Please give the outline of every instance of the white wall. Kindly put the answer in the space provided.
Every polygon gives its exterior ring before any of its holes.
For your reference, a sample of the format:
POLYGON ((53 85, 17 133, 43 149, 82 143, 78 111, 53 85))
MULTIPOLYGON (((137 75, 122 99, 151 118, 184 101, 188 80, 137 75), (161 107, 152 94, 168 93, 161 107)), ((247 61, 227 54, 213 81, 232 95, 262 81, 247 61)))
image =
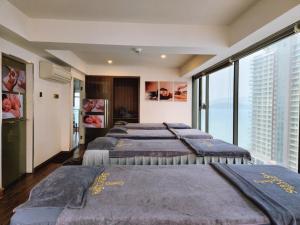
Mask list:
POLYGON ((71 120, 69 112, 71 108, 70 91, 70 84, 63 84, 39 79, 35 81, 34 116, 34 146, 35 150, 34 161, 34 166, 37 166, 59 152, 65 150, 69 150, 70 146, 70 140, 69 129, 71 120), (59 99, 54 99, 54 94, 59 94, 59 99), (39 92, 42 92, 43 97, 39 97, 39 92))
MULTIPOLYGON (((69 112, 71 107, 70 94, 70 84, 64 84, 43 80, 39 78, 39 61, 42 60, 40 57, 4 39, 0 38, 0 53, 10 54, 33 64, 34 68, 33 77, 29 77, 28 81, 33 80, 33 84, 31 87, 33 90, 33 101, 27 103, 33 107, 33 118, 30 113, 27 116, 28 124, 34 124, 33 129, 35 131, 30 130, 30 126, 27 126, 27 140, 33 139, 32 133, 34 132, 34 137, 33 145, 27 142, 27 153, 32 152, 34 147, 34 156, 27 154, 27 172, 31 172, 32 168, 32 164, 36 167, 54 155, 63 150, 69 150, 70 146, 70 139, 69 131, 71 118, 69 112), (59 94, 60 98, 58 99, 54 99, 53 94, 59 94), (41 99, 39 95, 40 90, 44 95, 41 99)), ((29 94, 32 90, 27 90, 29 94)), ((0 122, 2 118, 0 113, 0 122)), ((0 166, 2 161, 0 157, 0 166)), ((0 79, 0 86, 2 85, 0 79)), ((30 76, 29 73, 26 75, 30 76)))
POLYGON ((93 75, 120 76, 140 76, 140 122, 182 122, 191 125, 191 114, 192 116, 191 108, 192 86, 192 82, 191 78, 184 78, 179 76, 179 71, 176 69, 154 68, 150 67, 146 67, 126 66, 122 67, 112 66, 94 66, 90 65, 88 68, 88 74, 93 75), (145 100, 145 81, 188 81, 188 102, 160 102, 145 100))

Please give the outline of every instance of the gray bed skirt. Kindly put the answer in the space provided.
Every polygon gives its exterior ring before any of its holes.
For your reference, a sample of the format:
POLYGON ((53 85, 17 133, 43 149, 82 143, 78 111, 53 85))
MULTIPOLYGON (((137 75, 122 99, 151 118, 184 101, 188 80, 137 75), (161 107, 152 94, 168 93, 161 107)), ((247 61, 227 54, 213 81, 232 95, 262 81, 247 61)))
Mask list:
POLYGON ((247 164, 251 162, 247 158, 239 157, 219 157, 211 156, 199 157, 193 154, 184 155, 182 156, 166 157, 144 156, 140 156, 120 158, 113 158, 109 157, 109 150, 89 150, 84 153, 82 165, 86 166, 90 166, 111 165, 177 165, 200 164, 207 164, 213 162, 217 162, 231 164, 247 164))

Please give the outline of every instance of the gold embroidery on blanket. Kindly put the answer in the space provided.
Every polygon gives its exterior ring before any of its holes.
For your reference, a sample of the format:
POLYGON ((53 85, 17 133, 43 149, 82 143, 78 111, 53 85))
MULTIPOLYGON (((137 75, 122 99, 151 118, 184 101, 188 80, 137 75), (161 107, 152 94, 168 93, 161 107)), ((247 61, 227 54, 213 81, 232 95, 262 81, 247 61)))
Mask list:
POLYGON ((90 189, 92 195, 96 195, 101 193, 105 188, 105 186, 120 186, 124 185, 124 181, 107 181, 107 180, 110 175, 111 174, 107 173, 104 172, 96 178, 93 184, 90 189))
POLYGON ((265 173, 261 173, 261 175, 266 179, 262 180, 258 180, 260 181, 254 180, 256 183, 263 184, 268 183, 272 184, 276 184, 278 186, 283 190, 288 193, 293 194, 297 193, 294 186, 291 185, 275 176, 269 175, 265 173))
POLYGON ((105 186, 123 186, 124 185, 124 181, 107 181, 105 184, 105 186))

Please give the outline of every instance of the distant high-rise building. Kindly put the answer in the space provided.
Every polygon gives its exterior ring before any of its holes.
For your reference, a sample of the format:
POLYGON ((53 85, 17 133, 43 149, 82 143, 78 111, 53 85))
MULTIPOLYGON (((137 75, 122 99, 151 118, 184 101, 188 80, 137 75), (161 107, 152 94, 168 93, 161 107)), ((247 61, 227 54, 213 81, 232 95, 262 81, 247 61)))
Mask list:
POLYGON ((287 163, 289 168, 296 170, 298 169, 298 154, 299 148, 298 150, 299 130, 299 105, 300 97, 299 99, 300 85, 300 40, 299 36, 295 36, 291 41, 291 53, 290 60, 289 93, 289 108, 288 131, 288 146, 287 163))
POLYGON ((266 51, 265 53, 259 54, 253 58, 252 67, 252 78, 250 83, 252 87, 251 106, 252 104, 251 133, 251 148, 252 152, 256 159, 264 161, 267 159, 271 158, 273 145, 272 145, 273 131, 272 133, 273 121, 272 115, 273 111, 274 87, 274 77, 276 73, 275 66, 276 59, 273 51, 266 51))
POLYGON ((258 162, 269 163, 277 163, 282 164, 294 170, 298 169, 299 112, 300 74, 300 39, 299 34, 295 36, 279 42, 256 53, 252 60, 252 64, 251 73, 252 73, 250 85, 252 90, 251 101, 251 149, 254 157, 258 162))

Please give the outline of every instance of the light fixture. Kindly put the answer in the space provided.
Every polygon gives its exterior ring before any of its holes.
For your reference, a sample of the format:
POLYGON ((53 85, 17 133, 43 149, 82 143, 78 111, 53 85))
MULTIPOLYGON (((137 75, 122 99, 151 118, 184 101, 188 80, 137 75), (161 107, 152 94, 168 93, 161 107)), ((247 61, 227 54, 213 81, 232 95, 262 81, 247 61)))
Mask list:
POLYGON ((167 56, 164 54, 163 53, 160 57, 163 59, 165 59, 167 56))
POLYGON ((112 64, 114 62, 112 60, 108 60, 107 62, 108 64, 112 64))
POLYGON ((133 52, 134 52, 139 55, 140 54, 142 53, 143 49, 139 47, 135 47, 137 48, 132 48, 133 52))

